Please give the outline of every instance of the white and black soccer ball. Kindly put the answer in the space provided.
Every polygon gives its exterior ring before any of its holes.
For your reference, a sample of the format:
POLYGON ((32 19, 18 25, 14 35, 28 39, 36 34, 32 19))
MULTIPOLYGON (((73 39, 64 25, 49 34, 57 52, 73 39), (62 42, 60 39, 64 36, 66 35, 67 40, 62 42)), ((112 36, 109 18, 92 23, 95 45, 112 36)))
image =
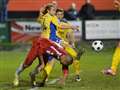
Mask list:
POLYGON ((102 50, 104 46, 103 42, 99 40, 95 40, 97 41, 93 41, 92 46, 93 49, 98 52, 102 50))

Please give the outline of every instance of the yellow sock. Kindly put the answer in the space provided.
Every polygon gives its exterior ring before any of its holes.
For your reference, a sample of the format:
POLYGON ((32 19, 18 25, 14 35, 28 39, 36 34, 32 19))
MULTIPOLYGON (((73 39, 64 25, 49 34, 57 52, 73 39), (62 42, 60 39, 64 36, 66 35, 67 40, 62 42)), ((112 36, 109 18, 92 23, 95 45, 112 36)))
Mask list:
POLYGON ((42 73, 42 82, 45 82, 46 80, 49 76, 52 70, 54 64, 54 60, 52 60, 48 62, 45 67, 42 73))
POLYGON ((120 47, 117 47, 113 56, 111 69, 112 69, 113 72, 116 73, 118 65, 120 62, 120 47))
POLYGON ((42 80, 40 81, 45 82, 48 76, 46 70, 42 70, 42 75, 41 73, 42 80))
POLYGON ((73 64, 72 64, 75 71, 75 74, 78 75, 80 74, 80 62, 77 60, 73 60, 73 64))
POLYGON ((47 74, 48 76, 52 70, 52 69, 54 65, 55 60, 52 60, 48 62, 45 67, 45 70, 47 74))

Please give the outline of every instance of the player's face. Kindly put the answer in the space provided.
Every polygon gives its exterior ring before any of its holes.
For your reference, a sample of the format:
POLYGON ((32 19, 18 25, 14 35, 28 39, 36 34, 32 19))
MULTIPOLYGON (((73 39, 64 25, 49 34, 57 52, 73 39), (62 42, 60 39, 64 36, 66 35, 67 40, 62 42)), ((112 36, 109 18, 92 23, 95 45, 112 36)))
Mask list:
POLYGON ((56 8, 55 7, 51 7, 49 11, 47 12, 51 15, 54 16, 56 12, 56 8))
POLYGON ((62 12, 57 12, 56 15, 59 19, 62 19, 64 17, 64 13, 62 12))

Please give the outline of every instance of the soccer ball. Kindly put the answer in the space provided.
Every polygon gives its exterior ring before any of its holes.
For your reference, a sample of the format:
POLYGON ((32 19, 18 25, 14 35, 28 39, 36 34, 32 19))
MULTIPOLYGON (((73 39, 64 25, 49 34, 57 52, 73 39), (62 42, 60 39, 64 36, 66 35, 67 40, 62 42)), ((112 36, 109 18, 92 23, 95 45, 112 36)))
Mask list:
POLYGON ((93 40, 92 47, 93 49, 98 52, 102 50, 104 46, 103 42, 98 40, 94 41, 93 40))

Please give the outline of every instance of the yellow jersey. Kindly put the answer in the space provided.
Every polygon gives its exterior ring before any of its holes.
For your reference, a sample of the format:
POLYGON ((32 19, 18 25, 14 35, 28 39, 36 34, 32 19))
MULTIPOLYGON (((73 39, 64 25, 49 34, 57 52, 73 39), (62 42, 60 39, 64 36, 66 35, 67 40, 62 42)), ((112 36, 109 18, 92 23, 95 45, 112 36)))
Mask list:
POLYGON ((51 22, 56 26, 57 29, 60 25, 59 24, 59 22, 57 16, 54 15, 52 18, 51 22))
POLYGON ((47 38, 51 37, 50 36, 50 24, 53 23, 56 27, 56 28, 59 26, 58 22, 58 18, 55 16, 53 16, 48 13, 42 16, 39 16, 37 20, 42 26, 43 30, 41 36, 47 38))
POLYGON ((52 16, 48 13, 44 15, 40 17, 39 16, 37 21, 41 24, 43 30, 42 31, 41 36, 47 38, 49 38, 50 32, 50 23, 52 19, 51 20, 52 16))
MULTIPOLYGON (((64 40, 64 41, 68 42, 67 35, 68 32, 72 32, 72 29, 62 29, 58 28, 57 32, 57 36, 64 40)), ((69 23, 64 22, 60 22, 59 25, 68 25, 69 23)))

